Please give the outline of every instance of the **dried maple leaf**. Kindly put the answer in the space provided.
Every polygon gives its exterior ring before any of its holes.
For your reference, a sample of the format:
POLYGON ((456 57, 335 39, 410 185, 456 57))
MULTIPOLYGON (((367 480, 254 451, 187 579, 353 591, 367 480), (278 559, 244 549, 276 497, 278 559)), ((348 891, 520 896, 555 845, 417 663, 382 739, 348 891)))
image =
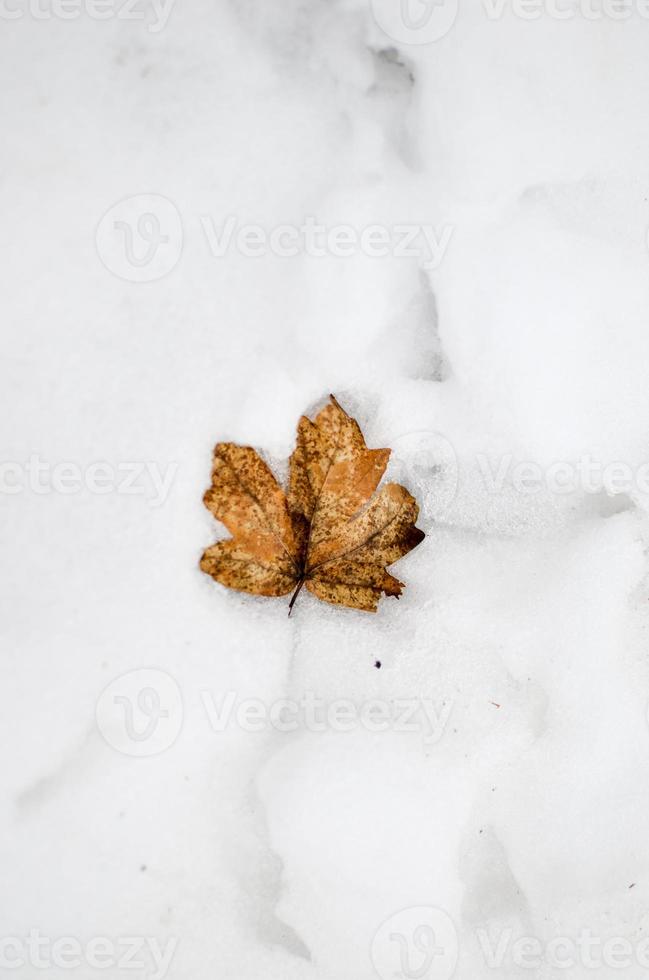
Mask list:
POLYGON ((293 592, 289 612, 303 586, 325 602, 375 612, 382 594, 399 597, 404 585, 386 571, 388 566, 406 554, 422 541, 425 535, 415 524, 418 513, 417 503, 404 487, 391 482, 375 493, 386 468, 391 450, 368 450, 358 424, 332 399, 313 421, 303 416, 298 424, 297 445, 291 457, 288 496, 283 491, 270 470, 254 449, 220 442, 214 452, 211 486, 203 500, 213 515, 226 526, 232 537, 207 549, 201 558, 201 569, 226 587, 258 595, 281 596, 293 592))

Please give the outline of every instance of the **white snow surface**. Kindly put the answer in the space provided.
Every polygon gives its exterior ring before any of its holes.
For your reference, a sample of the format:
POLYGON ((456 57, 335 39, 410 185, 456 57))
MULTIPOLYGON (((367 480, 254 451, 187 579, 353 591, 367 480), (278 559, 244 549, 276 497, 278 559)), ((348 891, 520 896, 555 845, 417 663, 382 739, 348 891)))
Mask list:
POLYGON ((487 17, 485 3, 463 1, 449 34, 425 45, 387 37, 366 0, 176 0, 166 25, 155 33, 143 20, 21 16, 3 21, 0 41, 4 138, 0 165, 3 368, 2 795, 0 956, 8 976, 163 980, 316 980, 643 977, 649 971, 649 729, 648 573, 649 462, 649 58, 649 22, 635 10, 631 19, 487 17), (289 620, 286 601, 242 596, 217 586, 197 569, 202 550, 222 533, 201 503, 217 439, 254 445, 284 477, 299 413, 317 411, 331 391, 359 421, 370 445, 394 447, 393 472, 419 499, 426 540, 392 570, 407 584, 400 602, 384 598, 376 616, 330 607, 303 592, 289 620), (453 230, 447 249, 434 268, 421 256, 212 254, 201 218, 220 232, 230 215, 241 225, 300 226, 310 215, 327 227, 418 224, 453 230), (161 194, 182 217, 182 250, 168 273, 148 283, 117 275, 101 261, 97 225, 117 201, 161 194), (52 467, 148 463, 171 476, 164 499, 156 500, 144 473, 135 482, 146 492, 34 489, 25 466, 34 455, 52 467), (88 950, 100 937, 116 950, 126 936, 174 944, 171 960, 159 969, 144 945, 134 970, 110 951, 102 968, 88 950), (610 474, 564 493, 546 478, 554 464, 573 469, 586 456, 610 474), (518 462, 535 466, 543 485, 527 493, 511 475, 518 462), (81 962, 67 967, 51 946, 65 937, 79 943, 81 962), (496 967, 484 950, 484 933, 511 941, 496 967), (526 936, 543 952, 523 966, 511 949, 526 936), (28 945, 30 929, 45 938, 46 975, 28 945), (585 931, 597 939, 595 968, 578 950, 585 931), (335 720, 336 701, 359 712, 348 725, 335 720), (612 463, 634 475, 630 485, 609 480, 612 463), (367 721, 373 711, 395 711, 383 730, 367 721), (328 716, 315 724, 303 706, 312 699, 328 716), (417 725, 403 725, 404 705, 416 710, 417 725), (496 487, 489 482, 504 459, 507 471, 496 487), (296 726, 280 723, 298 705, 296 726))

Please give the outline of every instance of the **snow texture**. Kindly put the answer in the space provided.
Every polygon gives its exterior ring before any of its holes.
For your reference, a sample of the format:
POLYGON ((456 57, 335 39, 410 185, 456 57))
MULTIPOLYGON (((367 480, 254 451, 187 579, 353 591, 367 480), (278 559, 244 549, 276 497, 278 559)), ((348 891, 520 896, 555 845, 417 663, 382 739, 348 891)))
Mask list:
POLYGON ((8 976, 53 978, 179 980, 318 980, 642 977, 649 968, 649 787, 647 542, 649 537, 649 132, 647 110, 649 23, 638 0, 621 19, 622 3, 564 3, 574 16, 520 16, 515 5, 464 0, 448 33, 426 44, 387 35, 374 0, 176 0, 161 27, 160 9, 140 0, 138 20, 114 2, 102 20, 87 11, 67 19, 42 0, 43 17, 12 0, 3 7, 1 62, 4 144, 0 167, 3 366, 2 459, 3 814, 0 958, 8 976), (400 601, 384 599, 376 616, 332 608, 302 593, 290 620, 285 603, 228 593, 197 570, 200 553, 221 533, 201 503, 217 439, 255 445, 283 476, 300 412, 317 410, 330 391, 359 420, 370 446, 394 448, 391 472, 419 498, 426 541, 393 569, 408 584, 400 601), (311 221, 328 228, 425 228, 413 249, 314 248, 302 228, 311 221), (243 244, 236 234, 245 224, 298 239, 297 254, 243 244), (139 942, 135 970, 124 961, 125 937, 139 942))

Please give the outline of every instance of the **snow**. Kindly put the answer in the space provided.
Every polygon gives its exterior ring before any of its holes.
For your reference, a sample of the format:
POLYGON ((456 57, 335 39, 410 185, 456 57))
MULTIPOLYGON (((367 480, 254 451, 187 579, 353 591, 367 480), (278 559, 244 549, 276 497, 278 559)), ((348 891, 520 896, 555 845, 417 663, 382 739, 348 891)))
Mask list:
POLYGON ((5 140, 1 167, 4 370, 2 462, 4 679, 0 723, 4 753, 0 959, 18 977, 48 976, 334 980, 406 977, 639 977, 649 966, 649 870, 645 824, 649 803, 646 645, 649 442, 647 20, 641 4, 578 0, 560 20, 550 4, 484 3, 458 6, 444 35, 424 45, 384 34, 379 1, 325 0, 176 0, 171 7, 143 5, 136 20, 115 0, 104 20, 82 11, 68 20, 43 0, 39 19, 25 1, 14 20, 2 15, 2 97, 5 140), (399 603, 384 599, 376 616, 328 607, 303 592, 289 621, 285 603, 228 593, 198 572, 199 554, 220 532, 201 503, 217 438, 253 444, 284 475, 299 413, 317 409, 331 391, 359 421, 370 445, 394 447, 390 473, 417 494, 427 540, 393 570, 408 585, 399 603), (297 254, 277 254, 278 228, 299 241, 297 254), (372 225, 388 254, 370 254, 372 225), (129 936, 136 945, 134 971, 124 959, 129 936), (415 227, 414 247, 405 249, 402 226, 415 227), (161 222, 139 226, 144 211, 161 222))

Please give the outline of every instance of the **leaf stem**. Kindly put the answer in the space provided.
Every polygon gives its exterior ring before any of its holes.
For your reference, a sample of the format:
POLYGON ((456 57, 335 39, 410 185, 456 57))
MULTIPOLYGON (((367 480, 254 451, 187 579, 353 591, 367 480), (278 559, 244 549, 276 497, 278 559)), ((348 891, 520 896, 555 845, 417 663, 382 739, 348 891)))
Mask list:
POLYGON ((292 610, 294 604, 303 586, 305 581, 305 577, 301 577, 299 581, 290 601, 289 606, 288 616, 290 617, 292 610))

